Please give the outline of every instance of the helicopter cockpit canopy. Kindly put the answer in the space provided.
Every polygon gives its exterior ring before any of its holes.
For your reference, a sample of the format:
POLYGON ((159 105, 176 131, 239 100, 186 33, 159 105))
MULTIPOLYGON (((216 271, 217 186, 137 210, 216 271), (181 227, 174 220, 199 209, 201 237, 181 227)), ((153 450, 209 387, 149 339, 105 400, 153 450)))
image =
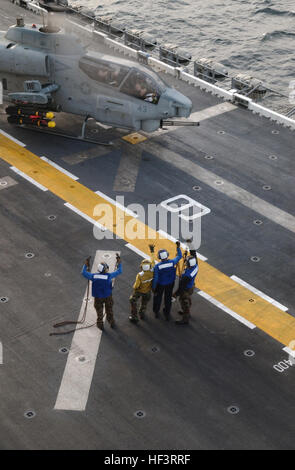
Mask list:
POLYGON ((132 69, 131 71, 122 85, 121 92, 133 97, 147 101, 152 103, 157 104, 161 95, 165 88, 165 85, 157 78, 157 82, 155 79, 150 73, 145 73, 140 70, 132 69))
POLYGON ((85 56, 80 59, 79 64, 80 69, 90 78, 100 83, 119 88, 120 92, 136 98, 144 100, 154 104, 157 104, 162 93, 166 87, 165 83, 155 74, 151 71, 144 71, 128 65, 115 63, 94 57, 89 56, 85 56))
POLYGON ((82 71, 90 78, 100 83, 106 84, 110 86, 116 87, 120 86, 123 80, 127 75, 129 71, 129 68, 125 66, 112 63, 88 56, 84 56, 79 62, 79 66, 82 71))

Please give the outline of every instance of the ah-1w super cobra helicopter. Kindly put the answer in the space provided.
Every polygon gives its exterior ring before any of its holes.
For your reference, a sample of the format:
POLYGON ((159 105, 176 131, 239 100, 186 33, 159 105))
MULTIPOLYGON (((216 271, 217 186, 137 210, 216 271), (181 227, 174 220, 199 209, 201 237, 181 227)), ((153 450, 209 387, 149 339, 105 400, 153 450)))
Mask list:
MULTIPOLYGON (((0 77, 3 86, 4 96, 12 103, 7 109, 9 123, 15 124, 25 124, 54 127, 53 112, 60 111, 94 119, 98 122, 115 127, 139 131, 152 132, 158 129, 167 118, 182 117, 189 117, 192 107, 191 101, 173 88, 168 87, 158 75, 149 68, 138 63, 86 50, 76 35, 66 33, 53 25, 27 27, 21 17, 15 26, 10 27, 7 33, 0 40, 0 77)), ((82 136, 84 137, 84 126, 82 136)))

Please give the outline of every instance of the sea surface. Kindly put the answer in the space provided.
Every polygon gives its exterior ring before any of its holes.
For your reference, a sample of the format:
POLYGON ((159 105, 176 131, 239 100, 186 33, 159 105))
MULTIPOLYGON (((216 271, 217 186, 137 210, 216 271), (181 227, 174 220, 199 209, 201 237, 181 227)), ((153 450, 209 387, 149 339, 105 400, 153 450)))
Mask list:
POLYGON ((79 5, 92 9, 99 15, 110 14, 129 28, 139 28, 155 35, 160 43, 171 42, 186 48, 192 55, 194 59, 204 57, 211 58, 227 66, 231 74, 242 72, 251 72, 253 76, 261 79, 286 95, 290 94, 289 83, 295 79, 295 0, 176 0, 69 0, 70 5, 79 5))

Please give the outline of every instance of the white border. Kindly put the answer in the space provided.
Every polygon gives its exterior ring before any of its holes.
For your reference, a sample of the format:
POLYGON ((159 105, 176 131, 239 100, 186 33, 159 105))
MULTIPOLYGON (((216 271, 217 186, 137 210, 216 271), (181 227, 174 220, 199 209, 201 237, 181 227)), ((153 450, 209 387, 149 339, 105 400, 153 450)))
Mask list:
POLYGON ((208 294, 202 291, 199 291, 198 294, 210 302, 217 307, 221 309, 226 313, 233 317, 240 322, 252 330, 256 328, 256 325, 255 325, 233 311, 220 302, 215 299, 208 294))
POLYGON ((276 307, 285 312, 288 311, 288 308, 276 301, 272 298, 257 289, 241 279, 234 275, 232 275, 231 278, 233 280, 257 295, 276 307))
POLYGON ((34 180, 34 179, 30 177, 26 174, 20 170, 15 167, 11 166, 10 169, 28 181, 39 189, 45 192, 46 191, 48 191, 48 189, 39 183, 34 180))

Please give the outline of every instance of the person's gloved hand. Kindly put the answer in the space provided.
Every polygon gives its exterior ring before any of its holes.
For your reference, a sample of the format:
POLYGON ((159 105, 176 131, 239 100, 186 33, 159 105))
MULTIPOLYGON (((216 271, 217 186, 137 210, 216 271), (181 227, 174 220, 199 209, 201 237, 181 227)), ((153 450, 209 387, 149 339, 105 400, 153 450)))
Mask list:
POLYGON ((150 244, 149 247, 151 253, 154 253, 155 245, 154 244, 150 244))
POLYGON ((117 264, 120 264, 121 262, 121 258, 119 254, 117 252, 116 256, 116 260, 117 264))
POLYGON ((177 241, 176 244, 177 248, 180 248, 180 241, 177 241))
POLYGON ((90 256, 85 260, 85 264, 89 269, 90 265, 90 261, 91 257, 90 256))

